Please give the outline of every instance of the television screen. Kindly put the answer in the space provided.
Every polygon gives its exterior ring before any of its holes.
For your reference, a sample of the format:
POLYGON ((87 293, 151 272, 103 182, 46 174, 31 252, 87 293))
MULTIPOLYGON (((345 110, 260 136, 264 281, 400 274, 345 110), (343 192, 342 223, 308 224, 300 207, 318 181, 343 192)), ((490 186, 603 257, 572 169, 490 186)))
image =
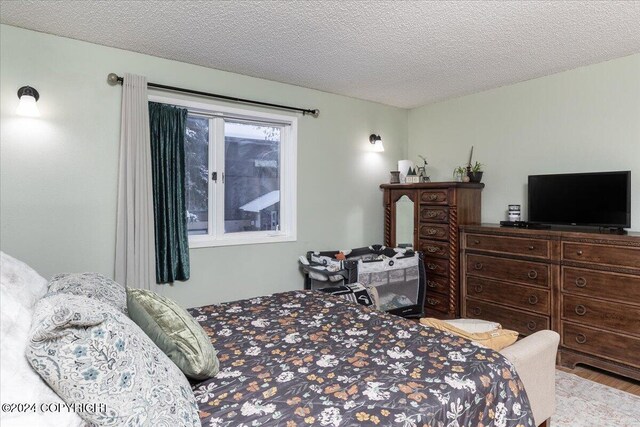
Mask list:
POLYGON ((583 173, 569 174, 543 175, 530 175, 528 181, 528 198, 529 222, 547 224, 573 225, 630 228, 630 171, 614 172, 583 173))

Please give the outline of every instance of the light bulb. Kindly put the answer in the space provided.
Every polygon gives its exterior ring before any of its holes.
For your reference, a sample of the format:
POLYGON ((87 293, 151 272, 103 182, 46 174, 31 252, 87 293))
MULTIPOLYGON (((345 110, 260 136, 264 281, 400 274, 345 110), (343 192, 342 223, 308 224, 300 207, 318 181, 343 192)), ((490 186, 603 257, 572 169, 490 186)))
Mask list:
POLYGON ((39 117, 40 113, 37 105, 37 101, 39 98, 39 94, 37 90, 30 86, 22 86, 18 91, 19 103, 16 112, 19 115, 29 117, 39 117))
POLYGON ((16 112, 19 115, 29 117, 39 117, 40 113, 34 97, 27 95, 23 95, 20 99, 16 112))
POLYGON ((372 144, 372 151, 375 152, 384 152, 384 148, 383 144, 381 140, 379 140, 372 144))

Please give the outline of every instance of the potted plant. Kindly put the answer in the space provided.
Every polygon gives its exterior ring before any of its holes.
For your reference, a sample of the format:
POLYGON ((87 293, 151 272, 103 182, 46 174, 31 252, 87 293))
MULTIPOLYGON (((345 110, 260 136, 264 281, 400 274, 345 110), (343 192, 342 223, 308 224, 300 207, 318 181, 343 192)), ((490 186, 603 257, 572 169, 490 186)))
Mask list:
POLYGON ((462 182, 465 181, 465 177, 467 182, 469 179, 467 175, 467 170, 465 167, 459 166, 454 169, 453 174, 454 180, 458 182, 462 182))
POLYGON ((467 169, 467 176, 469 177, 469 181, 474 183, 478 183, 481 182, 483 174, 483 167, 484 165, 479 162, 476 161, 473 166, 469 166, 467 169))

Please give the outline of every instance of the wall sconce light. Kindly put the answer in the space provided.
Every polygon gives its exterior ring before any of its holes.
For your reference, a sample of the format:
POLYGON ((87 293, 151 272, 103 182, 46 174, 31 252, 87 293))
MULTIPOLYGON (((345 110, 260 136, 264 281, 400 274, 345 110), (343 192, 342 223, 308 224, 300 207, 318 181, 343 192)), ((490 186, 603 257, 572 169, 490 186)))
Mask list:
POLYGON ((39 117, 40 113, 38 107, 36 103, 39 99, 39 95, 38 91, 34 88, 29 86, 23 86, 18 90, 17 95, 20 100, 18 106, 16 110, 16 114, 23 116, 32 117, 39 117))
POLYGON ((371 134, 369 138, 369 142, 371 143, 373 147, 372 151, 379 152, 384 152, 384 147, 382 143, 382 140, 381 136, 375 134, 371 134))

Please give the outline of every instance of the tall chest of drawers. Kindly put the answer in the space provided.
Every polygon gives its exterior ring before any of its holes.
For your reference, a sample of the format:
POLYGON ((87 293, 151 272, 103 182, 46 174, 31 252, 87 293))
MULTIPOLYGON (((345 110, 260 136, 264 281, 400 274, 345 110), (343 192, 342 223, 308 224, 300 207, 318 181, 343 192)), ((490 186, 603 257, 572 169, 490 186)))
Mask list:
POLYGON ((547 328, 555 330, 561 335, 559 362, 565 366, 573 367, 577 364, 586 364, 640 380, 640 234, 616 235, 550 230, 526 230, 502 228, 495 226, 465 227, 461 235, 462 255, 462 316, 494 320, 525 335, 547 328))
POLYGON ((481 194, 484 184, 449 182, 434 182, 414 184, 383 184, 385 215, 385 246, 397 246, 396 232, 400 219, 395 204, 404 196, 413 202, 412 220, 413 228, 413 246, 423 253, 427 283, 425 303, 425 312, 427 316, 442 318, 455 318, 459 313, 459 227, 466 224, 479 224, 481 212, 481 194))

